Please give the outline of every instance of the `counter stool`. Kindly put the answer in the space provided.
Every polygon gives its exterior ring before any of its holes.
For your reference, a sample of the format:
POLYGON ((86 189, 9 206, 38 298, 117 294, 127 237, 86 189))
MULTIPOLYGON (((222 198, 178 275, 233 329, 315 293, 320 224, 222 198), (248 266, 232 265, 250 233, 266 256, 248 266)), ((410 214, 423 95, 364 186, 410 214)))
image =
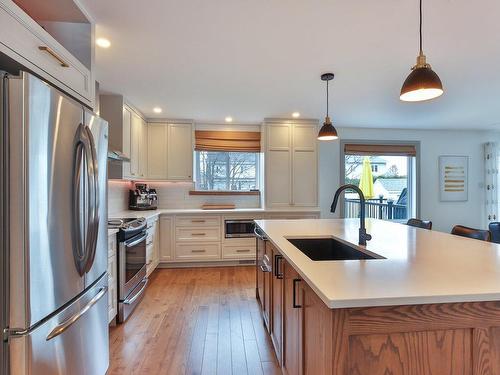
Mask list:
POLYGON ((490 241, 491 237, 491 233, 487 230, 482 230, 468 227, 460 225, 457 225, 452 228, 451 234, 485 241, 490 241))
POLYGON ((426 221, 414 218, 410 218, 407 222, 407 224, 408 226, 417 227, 419 228, 431 230, 432 228, 432 221, 426 221))

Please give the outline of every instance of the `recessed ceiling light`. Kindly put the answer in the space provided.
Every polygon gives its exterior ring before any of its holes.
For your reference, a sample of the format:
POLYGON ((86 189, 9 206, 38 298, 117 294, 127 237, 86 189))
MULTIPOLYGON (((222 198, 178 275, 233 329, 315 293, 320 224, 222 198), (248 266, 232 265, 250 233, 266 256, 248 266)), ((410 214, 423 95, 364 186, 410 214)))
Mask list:
POLYGON ((300 117, 300 113, 298 112, 293 112, 292 115, 293 118, 296 118, 300 117))
POLYGON ((161 113, 162 111, 163 110, 159 107, 154 107, 153 110, 155 113, 161 113))
POLYGON ((225 122, 228 122, 229 123, 233 121, 233 118, 229 116, 225 117, 225 122))
POLYGON ((99 47, 104 48, 109 48, 111 45, 110 41, 108 39, 104 38, 98 38, 97 40, 96 38, 96 43, 99 47))

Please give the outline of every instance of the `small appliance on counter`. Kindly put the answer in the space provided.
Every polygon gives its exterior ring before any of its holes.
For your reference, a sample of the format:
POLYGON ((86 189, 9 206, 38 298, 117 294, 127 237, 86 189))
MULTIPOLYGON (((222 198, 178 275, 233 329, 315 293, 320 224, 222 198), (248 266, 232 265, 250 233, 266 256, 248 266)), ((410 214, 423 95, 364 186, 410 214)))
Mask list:
POLYGON ((157 194, 155 189, 149 188, 147 184, 143 184, 137 183, 134 190, 129 190, 129 209, 138 211, 145 210, 153 210, 157 209, 157 205, 158 199, 157 194))

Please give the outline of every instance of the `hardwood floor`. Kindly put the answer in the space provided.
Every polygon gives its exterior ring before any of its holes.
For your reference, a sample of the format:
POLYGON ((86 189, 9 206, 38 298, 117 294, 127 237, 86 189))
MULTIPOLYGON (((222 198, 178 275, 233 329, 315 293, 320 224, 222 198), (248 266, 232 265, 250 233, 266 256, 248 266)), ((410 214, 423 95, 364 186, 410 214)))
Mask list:
POLYGON ((190 374, 281 375, 272 347, 271 342, 264 327, 255 295, 255 267, 218 267, 216 268, 170 269, 158 269, 153 274, 144 299, 127 322, 110 329, 110 364, 109 375, 122 374, 164 374, 173 375, 190 374))

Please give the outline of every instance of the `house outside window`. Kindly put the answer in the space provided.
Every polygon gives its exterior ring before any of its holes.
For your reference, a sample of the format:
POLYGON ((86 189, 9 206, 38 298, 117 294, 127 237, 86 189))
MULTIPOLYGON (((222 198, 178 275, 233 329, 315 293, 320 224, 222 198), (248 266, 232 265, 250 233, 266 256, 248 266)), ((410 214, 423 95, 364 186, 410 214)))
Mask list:
MULTIPOLYGON (((363 174, 371 174, 372 185, 364 190, 366 201, 366 216, 386 220, 405 221, 412 217, 417 217, 418 199, 417 183, 418 171, 418 157, 417 153, 418 143, 405 142, 397 143, 390 142, 372 143, 365 143, 361 141, 344 141, 341 147, 343 164, 341 168, 344 172, 341 176, 342 183, 349 183, 361 187, 360 182, 363 174), (368 164, 369 172, 365 170, 368 164)), ((343 203, 344 208, 343 213, 344 217, 359 217, 360 204, 358 194, 346 191, 343 203)), ((365 177, 365 181, 370 179, 365 177)))

